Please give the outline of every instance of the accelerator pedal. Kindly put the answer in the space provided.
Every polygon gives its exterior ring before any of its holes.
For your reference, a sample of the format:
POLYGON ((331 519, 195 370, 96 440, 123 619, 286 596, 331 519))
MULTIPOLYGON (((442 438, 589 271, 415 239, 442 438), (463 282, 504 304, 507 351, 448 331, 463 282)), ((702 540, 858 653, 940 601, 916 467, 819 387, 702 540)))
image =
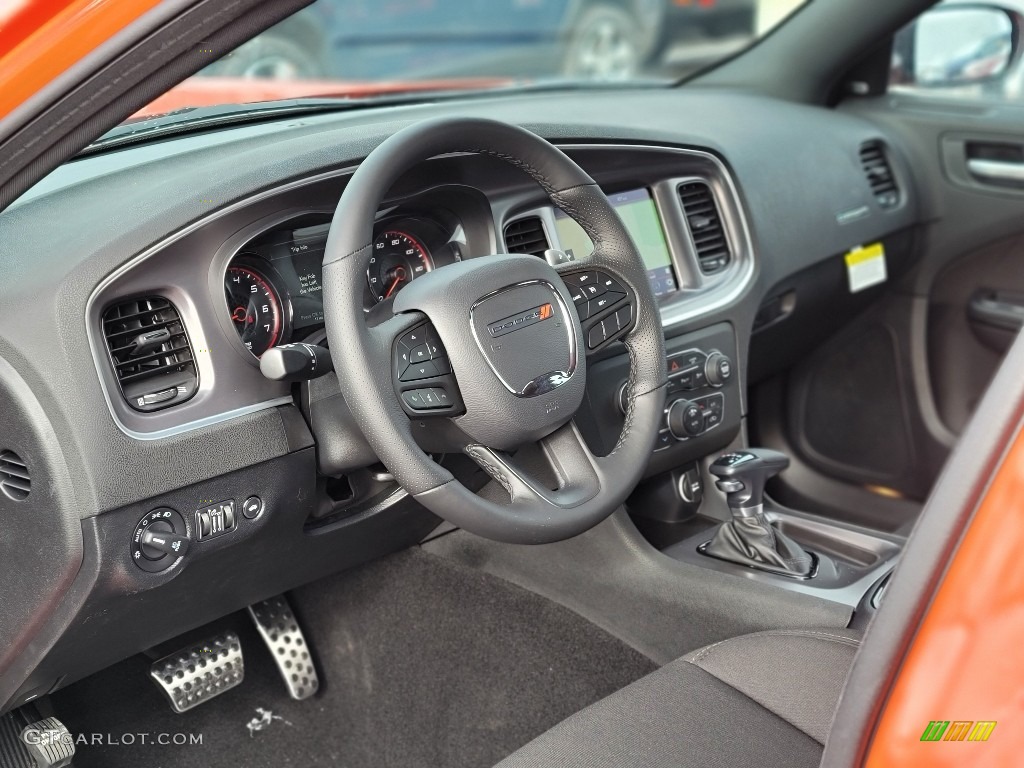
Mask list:
POLYGON ((153 663, 150 672, 152 678, 167 697, 172 709, 177 713, 183 713, 240 684, 244 677, 244 661, 238 636, 233 632, 225 632, 208 640, 200 642, 169 655, 153 663))
POLYGON ((250 606, 248 610, 260 634, 271 653, 292 699, 301 700, 311 697, 319 688, 318 676, 312 660, 312 653, 289 603, 284 595, 280 595, 250 606))

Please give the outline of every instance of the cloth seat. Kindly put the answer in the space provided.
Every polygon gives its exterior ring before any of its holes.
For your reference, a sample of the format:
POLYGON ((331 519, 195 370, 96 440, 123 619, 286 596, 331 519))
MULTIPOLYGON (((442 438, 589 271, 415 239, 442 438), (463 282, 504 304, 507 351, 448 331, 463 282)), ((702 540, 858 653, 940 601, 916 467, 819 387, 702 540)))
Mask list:
POLYGON ((819 765, 836 706, 859 644, 861 632, 845 629, 763 631, 715 643, 686 655, 563 721, 501 762, 499 768, 785 768, 812 768, 819 765))

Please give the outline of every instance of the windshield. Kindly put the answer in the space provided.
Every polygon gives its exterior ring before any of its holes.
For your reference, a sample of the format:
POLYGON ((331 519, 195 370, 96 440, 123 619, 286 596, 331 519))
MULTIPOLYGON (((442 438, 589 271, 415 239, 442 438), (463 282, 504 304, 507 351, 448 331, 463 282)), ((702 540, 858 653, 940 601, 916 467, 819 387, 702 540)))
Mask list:
POLYGON ((738 52, 767 33, 807 0, 319 0, 217 60, 134 115, 139 118, 186 108, 312 97, 356 98, 394 94, 477 90, 539 85, 569 87, 608 82, 673 83, 738 52))

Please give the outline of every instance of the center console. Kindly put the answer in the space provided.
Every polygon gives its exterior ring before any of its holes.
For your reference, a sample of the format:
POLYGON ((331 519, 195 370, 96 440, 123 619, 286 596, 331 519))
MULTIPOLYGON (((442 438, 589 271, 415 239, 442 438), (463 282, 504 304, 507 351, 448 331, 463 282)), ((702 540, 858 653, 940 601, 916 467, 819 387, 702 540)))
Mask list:
MULTIPOLYGON (((740 431, 743 407, 736 368, 737 351, 734 331, 729 323, 720 323, 699 331, 669 339, 666 344, 666 364, 669 380, 663 424, 654 447, 646 475, 653 476, 684 464, 696 461, 729 445, 740 431)), ((623 355, 591 364, 588 368, 588 403, 592 416, 579 422, 587 425, 587 439, 607 452, 615 443, 624 423, 625 391, 628 375, 628 361, 623 355)))
MULTIPOLYGON (((786 468, 790 461, 784 454, 748 447, 742 429, 744 410, 733 328, 726 322, 667 341, 666 364, 669 380, 663 426, 654 445, 647 479, 626 503, 637 526, 664 555, 689 564, 829 600, 863 613, 876 609, 878 586, 891 573, 905 538, 783 507, 764 493, 766 481, 786 468)), ((601 361, 592 367, 590 402, 602 439, 617 434, 622 425, 626 385, 623 359, 601 361)))

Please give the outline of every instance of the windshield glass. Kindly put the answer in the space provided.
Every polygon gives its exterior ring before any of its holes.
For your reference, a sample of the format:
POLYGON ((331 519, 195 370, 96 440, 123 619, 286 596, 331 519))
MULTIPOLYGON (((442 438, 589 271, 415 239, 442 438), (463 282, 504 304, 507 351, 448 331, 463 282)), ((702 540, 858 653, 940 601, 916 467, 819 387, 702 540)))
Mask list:
POLYGON ((319 0, 226 55, 209 54, 217 60, 133 116, 139 118, 186 108, 310 97, 356 98, 394 94, 476 90, 539 85, 570 87, 602 82, 674 82, 744 49, 777 25, 807 0, 319 0))

